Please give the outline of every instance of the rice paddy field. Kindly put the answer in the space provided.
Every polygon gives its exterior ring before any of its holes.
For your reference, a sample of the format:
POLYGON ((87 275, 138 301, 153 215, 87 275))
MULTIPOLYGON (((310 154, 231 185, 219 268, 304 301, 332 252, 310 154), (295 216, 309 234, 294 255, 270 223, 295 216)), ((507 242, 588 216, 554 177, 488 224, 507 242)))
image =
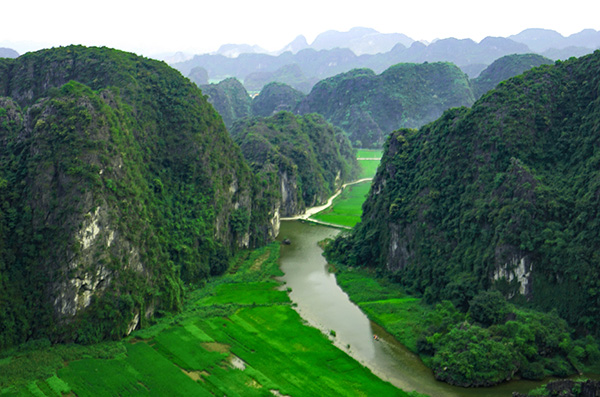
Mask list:
POLYGON ((383 153, 383 150, 358 149, 357 152, 357 159, 361 167, 361 171, 359 179, 368 178, 373 178, 375 175, 383 153))
POLYGON ((331 338, 306 325, 293 308, 287 292, 274 277, 281 274, 277 261, 280 246, 274 244, 258 250, 243 253, 233 261, 230 273, 215 279, 202 288, 189 292, 185 308, 181 313, 164 318, 149 328, 137 331, 124 340, 88 346, 70 345, 49 346, 47 342, 39 341, 0 354, 0 396, 115 396, 120 395, 219 396, 270 396, 274 395, 305 396, 325 395, 332 396, 404 396, 409 395, 376 377, 367 369, 333 345, 331 338))
POLYGON ((433 309, 421 303, 421 299, 407 296, 388 280, 384 278, 376 278, 365 269, 349 268, 344 268, 336 273, 336 279, 341 288, 348 294, 349 298, 365 312, 370 319, 380 325, 396 338, 399 342, 415 353, 417 352, 417 337, 421 332, 422 320, 433 309))
POLYGON ((355 185, 347 186, 341 194, 333 202, 332 206, 310 218, 329 223, 345 226, 353 227, 360 221, 362 213, 362 206, 367 196, 371 185, 371 181, 367 181, 355 185))
POLYGON ((379 159, 381 158, 383 154, 383 150, 381 149, 357 149, 357 159, 370 158, 375 158, 379 159))
MULTIPOLYGON (((360 220, 362 213, 362 205, 366 199, 371 185, 371 181, 367 181, 358 184, 347 186, 344 190, 333 202, 332 206, 310 218, 327 223, 349 227, 354 227, 360 220)), ((361 167, 361 173, 358 179, 371 178, 375 176, 382 154, 382 150, 359 149, 357 152, 357 158, 361 167)))

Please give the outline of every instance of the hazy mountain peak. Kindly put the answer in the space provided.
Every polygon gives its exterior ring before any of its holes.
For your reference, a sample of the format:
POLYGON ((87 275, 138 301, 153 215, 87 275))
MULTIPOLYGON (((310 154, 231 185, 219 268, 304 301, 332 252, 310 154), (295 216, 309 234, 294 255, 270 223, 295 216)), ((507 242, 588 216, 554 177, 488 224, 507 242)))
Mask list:
POLYGON ((10 48, 8 48, 0 47, 0 58, 15 58, 19 57, 19 53, 14 50, 10 48))
POLYGON ((267 53, 266 50, 257 45, 239 44, 224 44, 216 51, 216 55, 217 54, 223 55, 230 58, 237 58, 240 54, 251 53, 267 53))
POLYGON ((309 47, 309 45, 304 35, 299 35, 291 42, 283 48, 277 52, 281 53, 289 51, 293 53, 294 54, 300 51, 309 47))
POLYGON ((343 47, 351 49, 356 55, 381 53, 390 51, 398 42, 407 47, 415 41, 404 34, 396 33, 381 33, 371 28, 355 27, 346 32, 341 32, 333 30, 327 31, 318 35, 311 45, 311 47, 320 50, 324 49, 343 48, 343 47))

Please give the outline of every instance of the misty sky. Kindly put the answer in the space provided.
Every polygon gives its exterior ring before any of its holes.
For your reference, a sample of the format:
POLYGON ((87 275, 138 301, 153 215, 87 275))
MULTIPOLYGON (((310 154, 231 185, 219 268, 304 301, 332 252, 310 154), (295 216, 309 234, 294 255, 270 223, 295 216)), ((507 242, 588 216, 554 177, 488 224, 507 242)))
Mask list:
POLYGON ((401 0, 334 1, 322 0, 285 1, 265 0, 199 0, 195 1, 173 0, 164 1, 112 0, 95 1, 77 0, 1 0, 0 47, 10 47, 21 53, 42 48, 73 44, 108 46, 149 56, 160 53, 181 51, 193 53, 204 53, 217 50, 222 43, 255 44, 272 51, 281 48, 302 33, 310 43, 318 34, 328 30, 346 31, 355 26, 369 27, 384 33, 403 33, 416 40, 428 40, 451 37, 470 38, 479 41, 487 36, 507 36, 531 27, 553 29, 566 36, 588 28, 600 30, 600 0, 545 1, 535 0, 505 0, 494 2, 478 0, 416 0, 409 2, 401 0))

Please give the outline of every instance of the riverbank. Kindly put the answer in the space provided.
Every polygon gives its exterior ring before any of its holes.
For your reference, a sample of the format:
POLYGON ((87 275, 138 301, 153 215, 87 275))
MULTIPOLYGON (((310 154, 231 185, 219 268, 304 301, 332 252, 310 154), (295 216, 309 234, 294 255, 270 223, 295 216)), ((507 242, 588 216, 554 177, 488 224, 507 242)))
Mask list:
POLYGON ((375 395, 408 396, 408 394, 383 381, 362 365, 334 346, 329 338, 316 329, 305 325, 302 319, 293 308, 289 295, 273 277, 282 275, 278 262, 280 245, 276 243, 257 250, 243 252, 234 259, 227 274, 213 279, 204 287, 188 291, 183 311, 179 314, 166 316, 152 326, 138 331, 121 341, 88 346, 72 345, 49 346, 49 341, 40 341, 22 346, 0 355, 0 396, 25 395, 52 396, 70 394, 81 396, 90 395, 238 395, 251 396, 282 395, 301 396, 326 395, 375 395))
MULTIPOLYGON (((309 219, 314 215, 330 207, 335 199, 341 194, 346 187, 357 184, 373 180, 372 176, 367 178, 364 178, 344 184, 341 187, 336 193, 329 198, 325 204, 318 206, 308 208, 303 214, 298 215, 291 217, 287 217, 281 218, 281 221, 306 220, 309 220, 316 223, 326 224, 314 219, 309 219)), ((330 223, 326 226, 333 226, 336 224, 330 223)), ((341 225, 336 226, 344 228, 347 226, 341 225)))
MULTIPOLYGON (((336 278, 338 283, 351 299, 373 321, 380 325, 403 345, 407 347, 428 365, 430 374, 441 380, 446 376, 454 376, 453 380, 483 386, 488 382, 487 387, 460 389, 459 395, 510 396, 513 391, 525 394, 555 378, 576 377, 580 369, 586 372, 586 376, 594 380, 597 376, 598 346, 594 338, 572 339, 565 322, 552 313, 543 313, 512 306, 507 307, 512 318, 487 327, 475 320, 475 315, 460 312, 449 302, 443 302, 434 306, 425 304, 421 299, 405 295, 397 285, 367 269, 337 267, 336 278), (508 368, 511 381, 504 373, 508 368), (518 379, 527 376, 531 380, 518 379)), ((448 385, 451 390, 457 389, 448 385)))

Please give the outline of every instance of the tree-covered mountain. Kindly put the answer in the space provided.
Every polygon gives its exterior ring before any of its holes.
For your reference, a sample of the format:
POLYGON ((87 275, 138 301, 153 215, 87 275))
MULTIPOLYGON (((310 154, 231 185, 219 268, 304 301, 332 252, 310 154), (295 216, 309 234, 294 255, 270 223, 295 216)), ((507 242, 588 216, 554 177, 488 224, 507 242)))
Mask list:
MULTIPOLYGON (((306 208, 324 203, 343 183, 352 180, 358 175, 359 167, 349 142, 341 131, 330 124, 319 114, 309 114, 302 116, 283 111, 270 117, 246 119, 235 124, 231 132, 234 139, 240 146, 243 154, 262 184, 270 194, 270 198, 279 210, 281 216, 286 217, 302 214, 306 208)), ((269 209, 274 204, 268 204, 269 209)))
POLYGON ((194 67, 190 72, 188 76, 188 78, 198 86, 208 84, 208 73, 204 68, 200 67, 194 67))
POLYGON ((583 331, 598 333, 600 329, 600 288, 597 283, 600 266, 597 250, 600 240, 597 211, 600 194, 599 154, 600 120, 600 50, 591 55, 538 68, 504 82, 477 101, 472 108, 457 108, 445 112, 442 117, 418 130, 403 129, 395 132, 388 139, 383 159, 364 208, 362 221, 349 236, 337 240, 333 249, 349 264, 374 267, 394 275, 395 279, 410 290, 424 295, 428 301, 450 300, 460 307, 468 307, 469 301, 478 291, 493 288, 514 299, 526 299, 532 306, 544 310, 554 309, 572 325, 583 331))
POLYGON ((331 123, 344 130, 356 147, 381 146, 390 131, 403 127, 418 127, 435 119, 445 110, 453 106, 468 105, 500 82, 533 67, 551 62, 544 57, 534 54, 516 54, 501 58, 484 70, 479 78, 471 80, 455 66, 447 63, 397 64, 378 76, 370 69, 358 69, 323 80, 316 85, 308 96, 283 83, 269 83, 252 100, 243 85, 233 77, 216 84, 201 86, 210 101, 224 119, 226 126, 231 127, 235 121, 252 116, 266 117, 282 110, 303 114, 315 112, 324 115, 331 123))
POLYGON ((354 147, 374 147, 381 146, 390 132, 401 127, 416 128, 439 117, 444 110, 453 107, 472 104, 475 100, 468 77, 457 67, 449 63, 425 63, 423 64, 398 64, 377 75, 371 69, 358 69, 320 81, 298 107, 298 112, 302 114, 317 112, 325 116, 330 122, 346 131, 354 147))
POLYGON ((348 48, 339 48, 316 50, 310 47, 296 53, 286 52, 279 55, 259 54, 254 53, 242 54, 235 58, 229 58, 222 55, 196 55, 193 59, 172 65, 185 75, 189 74, 192 68, 200 66, 208 70, 209 78, 218 80, 233 76, 243 82, 249 77, 253 90, 262 88, 257 86, 258 82, 268 83, 268 78, 272 72, 277 77, 276 81, 282 82, 308 93, 311 87, 305 88, 297 84, 312 83, 357 68, 369 68, 379 73, 398 63, 451 62, 468 70, 470 65, 479 65, 477 71, 481 70, 499 57, 510 54, 531 52, 526 45, 508 39, 488 37, 479 43, 469 40, 445 39, 436 41, 428 46, 420 42, 414 42, 409 48, 399 42, 389 51, 376 54, 365 54, 358 56, 348 48), (291 70, 293 64, 296 69, 291 70))
POLYGON ((476 97, 478 98, 493 88, 502 81, 514 76, 521 74, 530 69, 541 65, 554 63, 553 61, 538 54, 516 54, 504 56, 495 61, 479 74, 477 78, 473 79, 473 87, 476 97))
POLYGON ((258 95, 253 98, 251 105, 251 111, 252 115, 262 117, 267 117, 279 112, 280 111, 286 111, 293 112, 299 103, 305 96, 303 93, 285 84, 275 82, 265 85, 258 95))
POLYGON ((221 116, 227 128, 230 128, 236 120, 250 116, 251 107, 251 99, 243 85, 236 78, 228 78, 216 84, 208 84, 199 86, 203 93, 208 96, 208 99, 221 116))
POLYGON ((273 81, 285 83, 307 93, 317 81, 358 68, 369 68, 379 73, 398 63, 453 62, 472 78, 498 58, 513 54, 537 53, 554 60, 589 54, 600 47, 600 32, 590 29, 565 37, 554 31, 541 29, 528 29, 518 34, 507 37, 487 37, 479 42, 468 39, 444 38, 428 44, 414 40, 402 34, 383 34, 368 28, 353 28, 347 32, 329 31, 321 33, 310 46, 302 35, 276 53, 257 53, 255 49, 249 49, 247 53, 235 52, 235 58, 217 54, 197 55, 192 59, 172 65, 187 76, 194 66, 202 66, 208 71, 210 79, 217 80, 234 77, 246 84, 246 79, 250 76, 251 88, 247 86, 248 91, 260 90, 263 85, 273 81), (294 73, 282 72, 281 67, 290 68, 295 65, 298 69, 294 73), (300 86, 298 76, 302 76, 302 84, 309 87, 300 86))
POLYGON ((119 337, 148 322, 153 314, 180 308, 184 282, 201 284, 206 277, 223 271, 233 250, 266 241, 273 232, 272 214, 264 205, 264 197, 238 147, 233 143, 220 118, 197 87, 165 64, 112 49, 71 46, 25 54, 16 59, 0 59, 0 348, 45 336, 54 340, 87 342, 119 337))
POLYGON ((255 116, 265 117, 270 116, 280 111, 294 111, 298 104, 306 95, 285 84, 274 82, 266 85, 258 95, 251 97, 240 82, 234 78, 229 78, 217 84, 203 85, 200 87, 207 96, 208 100, 215 108, 222 117, 226 126, 231 129, 236 121, 255 116))
POLYGON ((278 82, 286 84, 306 94, 310 92, 311 89, 318 80, 318 79, 314 77, 310 78, 306 77, 299 66, 296 64, 289 64, 281 67, 273 72, 255 72, 248 74, 244 80, 244 86, 251 91, 260 91, 268 84, 272 82, 278 82))
POLYGON ((351 266, 367 266, 391 277, 402 288, 421 297, 428 303, 440 303, 424 321, 416 348, 440 380, 463 386, 491 385, 516 376, 537 380, 549 376, 568 376, 599 360, 600 352, 592 336, 600 333, 600 272, 598 211, 600 192, 600 72, 600 50, 583 58, 542 66, 503 82, 476 102, 472 107, 447 110, 442 117, 418 130, 404 128, 393 133, 386 142, 384 155, 363 210, 362 220, 351 233, 335 239, 327 250, 330 259, 351 266))

